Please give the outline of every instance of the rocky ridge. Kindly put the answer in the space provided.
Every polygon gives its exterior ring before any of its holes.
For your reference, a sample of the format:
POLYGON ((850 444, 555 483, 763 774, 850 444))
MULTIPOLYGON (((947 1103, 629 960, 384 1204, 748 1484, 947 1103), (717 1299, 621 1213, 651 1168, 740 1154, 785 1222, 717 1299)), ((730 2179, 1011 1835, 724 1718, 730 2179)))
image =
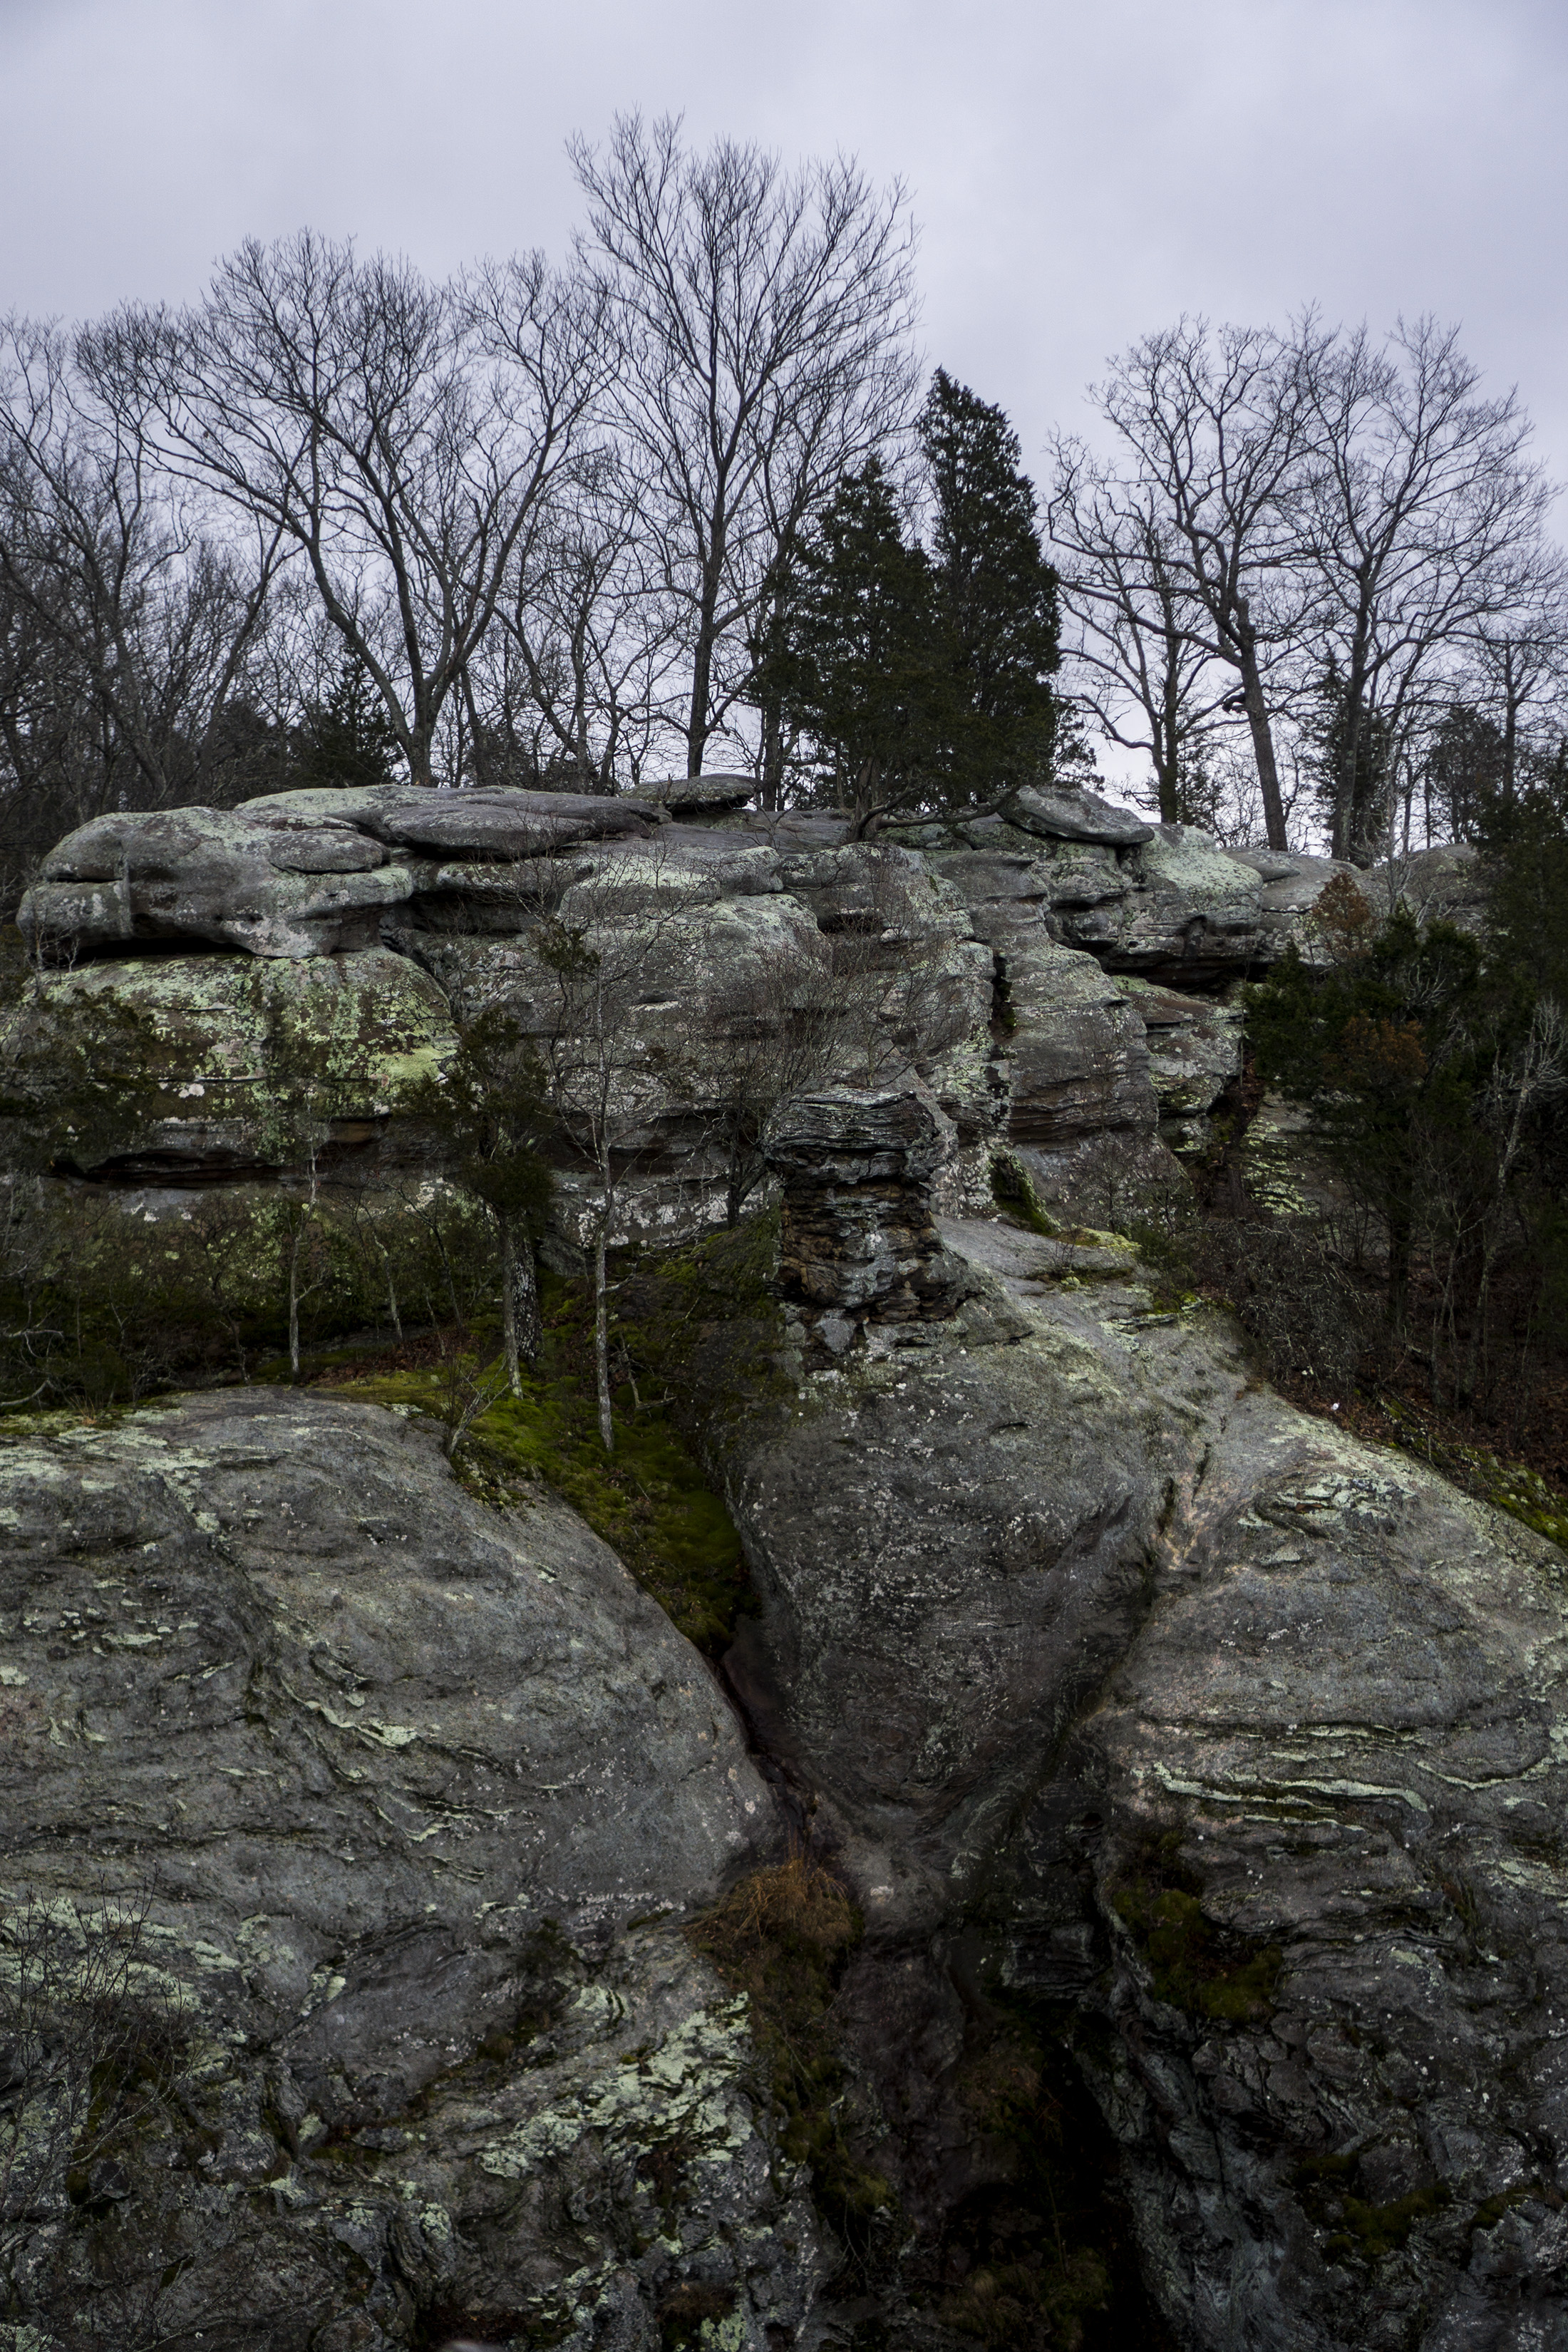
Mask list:
POLYGON ((225 867, 204 897, 194 853, 63 845, 26 919, 86 959, 44 974, 19 1014, 93 1060, 129 1038, 156 1083, 105 1100, 77 1164, 165 1202, 199 1181, 288 1182, 303 1148, 434 1167, 397 1097, 486 1003, 548 1023, 537 925, 553 911, 640 961, 641 1213, 690 1234, 715 1212, 695 1055, 828 992, 858 1010, 821 1079, 785 1097, 760 1142, 782 1221, 769 1318, 710 1306, 679 1385, 742 1538, 758 1602, 716 1677, 569 1510, 539 1490, 479 1501, 453 1479, 426 1423, 311 1392, 220 1391, 103 1424, 15 1423, 0 1450, 4 1546, 7 2074, 37 2178, 0 2341, 31 2352, 225 2326, 237 2300, 284 2347, 428 2344, 461 2323, 508 2345, 779 2347, 880 2342, 901 2352, 1058 2342, 1097 2292, 1053 2263, 1035 2144, 1053 2129, 1045 2052, 1090 2092, 1158 2325, 1191 2352, 1518 2352, 1568 2342, 1568 2112, 1563 2105, 1564 1588, 1559 1550, 1418 1468, 1299 1414, 1257 1381, 1225 1316, 1163 1295, 1114 1235, 1026 1231, 989 1209, 992 1158, 1071 1199, 1109 1138, 1134 1165, 1201 1146, 1240 1058, 1228 982, 1268 961, 1328 876, 1062 796, 1021 794, 1006 814, 867 846, 835 815, 750 816, 724 779, 703 803, 368 811, 350 830, 385 859, 312 874, 407 876, 352 946, 298 945, 334 915, 225 867), (864 1915, 830 2010, 867 2212, 860 2242, 811 2197, 754 2042, 758 2019, 681 1930, 803 1835, 864 1915), (68 2003, 108 1983, 119 2137, 92 2122, 49 2033, 16 2028, 44 1955, 68 2003), (56 890, 114 893, 115 934, 68 933, 56 890), (275 945, 236 944, 246 900, 275 945))
POLYGON ((66 1155, 86 1176, 143 1183, 299 1175, 303 1100, 343 1174, 426 1166, 426 1143, 397 1113, 400 1095, 450 1051, 454 1024, 495 1003, 542 1035, 559 1017, 560 976, 538 960, 539 924, 549 921, 639 962, 626 1073, 644 1116, 624 1197, 632 1223, 666 1234, 702 1225, 721 1198, 713 1139, 727 1052, 812 1018, 837 1022, 819 1075, 855 1082, 912 1065, 935 1093, 969 1157, 952 1200, 982 1198, 992 1148, 1010 1139, 1045 1195, 1072 1198, 1110 1138, 1145 1176, 1207 1143, 1209 1117, 1240 1066, 1236 1025, 1218 996, 1274 957, 1330 871, 1319 862, 1227 853, 1190 828, 1150 825, 1085 793, 1020 793, 1005 813, 862 844, 841 814, 749 812, 746 778, 673 782, 633 799, 498 791, 432 795, 395 787, 279 793, 226 813, 195 810, 99 818, 58 845, 21 907, 20 926, 42 968, 10 1048, 44 1073, 20 1114, 36 1127, 58 1085, 58 1041, 125 1075, 113 1111, 66 1155))

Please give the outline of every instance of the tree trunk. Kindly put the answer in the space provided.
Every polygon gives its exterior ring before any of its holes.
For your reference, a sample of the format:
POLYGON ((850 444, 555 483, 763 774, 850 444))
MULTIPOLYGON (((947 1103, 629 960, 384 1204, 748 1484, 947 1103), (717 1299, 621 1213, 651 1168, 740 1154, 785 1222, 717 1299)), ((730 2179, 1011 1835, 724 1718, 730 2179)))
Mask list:
POLYGON ((1256 662, 1249 655, 1243 659, 1242 673, 1247 713, 1261 791, 1268 847, 1283 852, 1289 845, 1270 726, 1256 662))
POLYGON ((411 784, 424 788, 433 788, 432 740, 430 728, 416 726, 410 733, 408 751, 411 784))
POLYGON ((775 697, 764 704, 763 712, 761 805, 765 812, 775 812, 783 806, 784 726, 781 708, 775 697))
POLYGON ((692 682, 688 734, 688 776, 700 776, 710 722, 712 662, 717 631, 717 618, 727 539, 725 492, 720 488, 712 514, 708 558, 704 569, 698 625, 692 653, 692 682))
POLYGON ((1237 598, 1237 623, 1236 632, 1237 658, 1263 803, 1267 842, 1271 850, 1284 851, 1287 847, 1287 835, 1271 730, 1256 654, 1256 634, 1251 625, 1246 599, 1237 598))
POLYGON ((595 1349, 599 1428, 605 1454, 614 1453, 614 1435, 608 1360, 608 1321, 605 1237, 602 1229, 595 1243, 595 1349))
POLYGON ((521 1232, 512 1217, 503 1216, 500 1221, 503 1344, 510 1391, 514 1396, 521 1396, 521 1365, 535 1360, 542 1339, 542 1324, 533 1254, 526 1232, 521 1232))
POLYGON ((1166 823, 1183 822, 1180 785, 1180 747, 1181 740, 1179 676, 1176 668, 1180 650, 1173 639, 1167 635, 1161 711, 1152 729, 1160 821, 1166 823))
POLYGON ((1412 1244, 1412 1224, 1408 1203, 1402 1202, 1387 1211, 1388 1249, 1386 1317, 1392 1330, 1403 1338, 1405 1321, 1412 1244))
POLYGON ((297 1382, 300 1370, 299 1261, 305 1229, 302 1220, 291 1233, 289 1265, 289 1342, 291 1375, 297 1382))

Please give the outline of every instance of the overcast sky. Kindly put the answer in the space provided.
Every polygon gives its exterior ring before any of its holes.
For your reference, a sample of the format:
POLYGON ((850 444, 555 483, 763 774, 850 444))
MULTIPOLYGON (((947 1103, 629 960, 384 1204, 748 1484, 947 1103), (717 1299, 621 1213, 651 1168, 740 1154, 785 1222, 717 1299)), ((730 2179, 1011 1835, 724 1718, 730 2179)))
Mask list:
POLYGON ((840 148, 909 184, 920 228, 927 355, 1009 409, 1037 472, 1049 426, 1083 424, 1082 389, 1111 352, 1183 310, 1276 321, 1310 299, 1333 319, 1388 324, 1401 310, 1458 321, 1492 391, 1517 383, 1554 474, 1568 475, 1564 247, 1568 237, 1568 6, 1552 0, 802 0, 755 7, 698 0, 0 0, 0 306, 81 317, 125 296, 185 298, 197 291, 216 257, 247 234, 268 238, 305 225, 407 253, 429 271, 523 245, 562 253, 579 205, 562 144, 573 130, 600 138, 616 110, 683 111, 694 141, 724 131, 803 155, 840 148))

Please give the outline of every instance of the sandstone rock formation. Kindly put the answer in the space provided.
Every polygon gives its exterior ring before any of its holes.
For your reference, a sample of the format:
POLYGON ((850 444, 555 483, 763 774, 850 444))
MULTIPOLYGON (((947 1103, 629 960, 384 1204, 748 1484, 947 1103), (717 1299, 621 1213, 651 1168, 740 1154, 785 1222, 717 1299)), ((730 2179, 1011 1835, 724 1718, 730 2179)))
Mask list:
POLYGON ((499 793, 239 812, 205 903, 211 954, 154 929, 202 896, 183 835, 62 845, 34 934, 61 937, 83 892, 82 961, 30 978, 5 1034, 13 1135, 70 1128, 70 1180, 296 1181, 353 1151, 434 1167, 399 1092, 443 1063, 458 1024, 499 1003, 546 1043, 561 1007, 551 919, 624 976, 622 1139, 648 1227, 687 1234, 714 1213, 716 1104, 745 1056, 836 1010, 827 1045, 761 1131, 782 1229, 772 1319, 710 1299, 678 1385, 743 1538, 758 1601, 717 1679, 567 1508, 540 1490, 489 1508, 455 1482, 425 1424, 318 1394, 226 1390, 105 1423, 0 1423, 4 1888, 0 1987, 30 2242, 16 2261, 15 2352, 204 2338, 238 2309, 280 2347, 427 2345, 443 2313, 506 2343, 781 2350, 876 2340, 894 2352, 1059 2340, 1047 2204, 1028 2218, 1030 2133, 1071 2137, 1029 2093, 1047 2051, 1091 2092, 1157 2321, 1185 2352, 1525 2352, 1568 2342, 1563 1773, 1568 1602, 1560 1551, 1412 1465, 1296 1412, 1256 1379, 1225 1316, 1163 1298, 1113 1235, 1052 1237, 974 1211, 994 1151, 1063 1196, 1108 1144, 1149 1171, 1201 1147, 1241 1064, 1231 982, 1273 956, 1332 871, 1041 794, 973 821, 866 845, 832 812, 751 813, 723 778, 705 798, 534 808, 499 793), (780 1853, 786 1827, 843 1876, 867 1923, 832 2003, 855 2160, 884 2200, 857 2248, 788 2157, 753 2019, 678 1930, 742 1871, 780 1853), (396 873, 400 897, 336 952, 308 945, 369 916, 286 894, 396 873), (992 2263, 989 2214, 1029 2257, 992 2263))
POLYGON ((1555 2342, 1568 2323, 1563 2223, 1568 2126, 1562 2084, 1564 1866, 1554 1828, 1568 1674, 1568 1588, 1557 1549, 1401 1458, 1372 1451, 1294 1412, 1254 1380, 1223 1318, 1159 1309, 1131 1270, 994 1223, 944 1227, 946 1244, 1005 1297, 933 1347, 818 1376, 813 1408, 786 1428, 757 1423, 725 1435, 730 1488, 764 1603, 732 1664, 754 1716, 827 1819, 867 1904, 870 1935, 842 2000, 889 2117, 879 2159, 937 2235, 965 2182, 961 2112, 901 2092, 899 2050, 942 2049, 953 2080, 992 2000, 1054 2002, 1125 2156, 1146 2277, 1183 2346, 1481 2347, 1555 2342))
POLYGON ((18 2341, 140 2347, 244 2328, 273 2347, 407 2345, 432 2307, 491 2314, 495 2335, 542 2329, 565 2345, 652 2342, 671 2291, 696 2281, 731 2317, 729 2341, 762 2352, 807 2312, 824 2263, 809 2205, 763 2138, 743 2013, 673 1930, 775 1837, 771 1803, 709 1670, 580 1520, 545 1492, 503 1513, 476 1504, 451 1477, 428 1424, 353 1403, 262 1391, 215 1394, 102 1427, 69 1425, 0 1436, 2 1880, 6 1911, 7 2211, 30 2216, 18 2341), (121 2128, 68 2113, 72 2063, 50 2042, 64 2027, 121 2128), (142 2051, 123 2095, 105 2071, 142 2051), (70 2161, 89 2173, 68 2199, 70 2161))
POLYGON ((658 783, 635 798, 496 791, 424 794, 396 786, 279 793, 226 813, 193 810, 100 818, 58 845, 24 904, 21 923, 43 964, 21 1026, 24 1055, 45 1005, 62 1036, 77 1027, 97 1054, 110 1026, 147 1045, 149 1086, 100 1101, 89 1170, 196 1180, 300 1163, 300 1093, 321 1074, 299 1068, 293 1044, 318 1026, 319 979, 330 973, 362 1046, 353 1078, 339 1054, 331 1140, 385 1168, 426 1164, 426 1141, 399 1120, 398 1097, 464 1017, 502 1003, 542 1035, 560 1018, 559 988, 530 944, 542 920, 566 927, 620 966, 644 960, 628 1022, 638 1038, 637 1144, 624 1196, 632 1228, 685 1230, 716 1213, 714 1064, 731 1043, 811 1020, 826 1028, 817 1076, 867 1085, 912 1066, 957 1127, 950 1205, 978 1205, 998 1139, 1027 1151, 1041 1192, 1070 1201, 1107 1137, 1143 1180, 1168 1168, 1164 1149, 1201 1150, 1208 1110, 1236 1076, 1233 1025, 1213 1008, 1215 991, 1268 961, 1329 870, 1220 850, 1190 828, 1155 827, 1089 794, 1023 792, 1000 814, 861 844, 840 812, 750 812, 751 779, 718 775, 658 783), (163 1059, 203 1095, 163 1100, 157 1080, 163 1059))

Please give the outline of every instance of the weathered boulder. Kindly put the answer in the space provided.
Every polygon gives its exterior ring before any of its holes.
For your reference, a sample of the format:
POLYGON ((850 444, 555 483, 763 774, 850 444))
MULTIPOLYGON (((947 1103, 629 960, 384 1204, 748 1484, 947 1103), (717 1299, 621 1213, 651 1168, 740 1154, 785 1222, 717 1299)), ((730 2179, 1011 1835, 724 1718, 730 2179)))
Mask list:
POLYGON ((17 919, 25 937, 45 958, 109 952, 132 953, 150 943, 197 940, 265 957, 306 958, 374 945, 382 916, 409 897, 414 877, 353 825, 319 819, 281 827, 255 821, 245 813, 196 809, 100 817, 66 838, 45 861, 42 877, 23 898, 17 919))
POLYGON ((1153 1086, 1148 1036, 1136 982, 1109 975, 1094 956, 1059 944, 1059 880, 1053 862, 1037 856, 994 850, 950 853, 932 861, 968 906, 972 925, 994 953, 998 1027, 996 1056, 1006 1091, 1005 1135, 1043 1197, 1065 1203, 1074 1202, 1108 1150, 1117 1154, 1130 1181, 1159 1184, 1174 1172, 1155 1135, 1163 1111, 1153 1086))
POLYGON ((1479 929, 1484 917, 1486 898, 1485 871, 1475 845, 1468 843, 1452 843, 1399 855, 1354 877, 1379 916, 1386 915, 1396 905, 1405 906, 1420 922, 1445 921, 1472 931, 1479 929))
POLYGON ((355 818, 365 830, 397 848, 449 858, 526 859, 595 839, 646 836, 650 814, 611 796, 476 788, 455 793, 408 792, 378 793, 355 818))
POLYGON ((652 2341, 670 2288, 702 2281, 739 2345, 762 2352, 805 2316, 823 2265, 809 2210, 762 2135, 743 2011, 668 1928, 755 1855, 773 1832, 770 1803, 709 1670, 582 1521, 550 1496, 492 1511, 457 1485, 426 1423, 314 1394, 214 1394, 100 1427, 9 1428, 2 1444, 0 1839, 13 1990, 25 2008, 8 2083, 33 2130, 9 2144, 37 2210, 10 2316, 74 2341, 142 2343, 245 2326, 279 2350, 424 2342, 422 2311, 489 2314, 495 2336, 542 2326, 568 2345, 652 2341), (72 2047, 99 2102, 93 2155, 81 2121, 52 2137, 46 2118, 74 2081, 72 2047), (137 2034, 137 2095, 116 2093, 102 2071, 137 2034), (70 2162, 96 2165, 73 2205, 64 2191, 70 2162))
POLYGON ((678 776, 651 783, 640 782, 629 798, 638 803, 647 803, 673 816, 697 815, 743 809, 757 796, 758 782, 751 773, 713 771, 692 776, 678 776))
POLYGON ((1108 845, 1113 847, 1140 845, 1153 839, 1152 827, 1131 814, 1085 790, 1058 791, 1025 787, 1012 795, 1004 813, 1019 830, 1062 841, 1108 845))
POLYGON ((454 1043, 447 998, 417 965, 382 948, 356 954, 297 961, 205 955, 100 962, 37 976, 4 1031, 12 1115, 0 1125, 0 1160, 27 1165, 39 1152, 94 1177, 175 1183, 340 1166, 347 1158, 370 1168, 409 1150, 395 1114, 409 1087, 437 1073, 454 1043))
POLYGON ((1120 982, 1128 1003, 1142 1024, 1147 1043, 1149 1076, 1159 1108, 1160 1139, 1177 1153, 1203 1150, 1209 1143, 1213 1130, 1210 1114, 1239 1077, 1242 1066, 1244 1015, 1241 1006, 1187 995, 1127 975, 1120 982))
POLYGON ((317 789, 264 796, 228 812, 200 808, 121 814, 95 819, 57 845, 18 912, 23 933, 46 955, 134 951, 137 943, 196 939, 264 957, 304 958, 374 945, 383 919, 432 880, 430 859, 523 860, 606 836, 645 837, 656 814, 605 797, 500 791, 439 793, 386 785, 335 792, 317 789))
POLYGON ((1297 1412, 1253 1379, 1225 1318, 1158 1307, 1132 1272, 997 1223, 942 1227, 948 1247, 1001 1285, 1012 1323, 983 1291, 936 1348, 817 1375, 800 1417, 720 1439, 763 1607, 732 1664, 751 1706, 827 1821, 864 1891, 870 1933, 842 2005, 886 2098, 887 2142, 876 2156, 938 2231, 964 2185, 963 2111, 931 2088, 901 2101, 899 2050, 959 2051, 993 1995, 1077 2007, 1071 2042, 1123 2152, 1144 2273, 1180 2343, 1299 2352, 1527 2347, 1568 2336, 1568 2074, 1563 2063, 1568 1872, 1557 1830, 1568 1697, 1568 1576, 1557 1549, 1416 1466, 1297 1412))

